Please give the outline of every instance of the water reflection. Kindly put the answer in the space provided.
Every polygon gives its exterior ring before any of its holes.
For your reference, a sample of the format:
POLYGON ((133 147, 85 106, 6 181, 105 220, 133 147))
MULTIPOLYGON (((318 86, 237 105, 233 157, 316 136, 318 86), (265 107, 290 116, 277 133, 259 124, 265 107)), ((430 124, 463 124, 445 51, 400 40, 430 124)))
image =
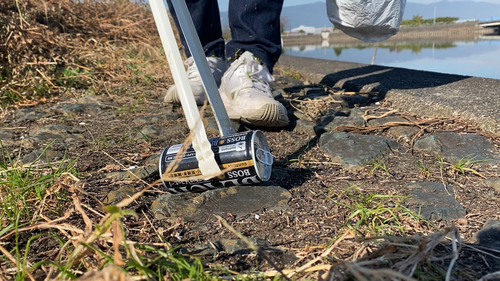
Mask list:
POLYGON ((496 36, 490 37, 485 36, 477 39, 457 41, 447 40, 406 42, 401 41, 383 42, 375 44, 337 44, 325 41, 320 45, 309 45, 285 47, 283 52, 288 55, 345 61, 369 64, 377 64, 381 65, 439 72, 500 79, 500 37, 496 36))

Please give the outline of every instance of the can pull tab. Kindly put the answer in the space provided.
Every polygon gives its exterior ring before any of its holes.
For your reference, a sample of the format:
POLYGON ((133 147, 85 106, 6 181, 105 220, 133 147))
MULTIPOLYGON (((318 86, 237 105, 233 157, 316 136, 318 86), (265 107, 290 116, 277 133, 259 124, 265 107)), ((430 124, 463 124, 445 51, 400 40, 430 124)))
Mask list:
POLYGON ((256 151, 256 157, 258 161, 266 165, 267 165, 271 166, 273 163, 273 157, 271 153, 261 148, 257 148, 256 151))

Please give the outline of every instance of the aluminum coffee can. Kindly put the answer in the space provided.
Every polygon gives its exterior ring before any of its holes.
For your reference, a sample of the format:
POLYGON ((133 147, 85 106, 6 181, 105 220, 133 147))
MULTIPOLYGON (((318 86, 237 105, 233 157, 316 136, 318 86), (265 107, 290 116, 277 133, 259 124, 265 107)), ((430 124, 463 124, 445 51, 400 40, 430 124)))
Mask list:
POLYGON ((271 173, 273 158, 266 139, 263 133, 259 130, 255 130, 222 137, 209 139, 215 159, 221 170, 226 169, 231 169, 231 170, 214 178, 207 180, 193 180, 177 181, 179 179, 202 175, 199 169, 196 157, 196 153, 191 145, 186 152, 181 158, 182 159, 175 170, 165 174, 166 169, 175 158, 182 146, 182 144, 175 145, 164 148, 160 156, 159 166, 160 176, 165 187, 172 193, 189 192, 202 192, 207 190, 238 185, 244 185, 255 184, 269 180, 271 173), (176 181, 172 180, 175 177, 176 181))

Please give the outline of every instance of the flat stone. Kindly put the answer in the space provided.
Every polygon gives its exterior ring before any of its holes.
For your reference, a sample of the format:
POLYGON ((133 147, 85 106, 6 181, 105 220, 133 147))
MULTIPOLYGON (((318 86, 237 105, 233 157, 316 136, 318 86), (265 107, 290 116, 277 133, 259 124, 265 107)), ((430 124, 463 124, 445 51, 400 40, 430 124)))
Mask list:
MULTIPOLYGON (((253 252, 253 251, 243 240, 239 239, 223 239, 221 240, 213 241, 210 243, 200 245, 196 245, 191 248, 181 248, 179 253, 184 255, 199 256, 210 256, 217 255, 220 251, 230 255, 241 254, 249 254, 253 252)), ((262 250, 266 252, 281 252, 285 250, 283 248, 271 247, 267 241, 257 238, 248 238, 249 241, 262 250)))
POLYGON ((406 188, 412 190, 410 198, 405 201, 405 203, 410 209, 424 218, 431 221, 436 221, 443 220, 448 221, 462 218, 466 215, 466 211, 462 205, 458 202, 455 199, 453 186, 447 185, 443 185, 443 183, 433 182, 418 182, 414 183, 408 183, 406 188))
POLYGON ((160 155, 161 154, 156 154, 149 156, 145 163, 145 166, 152 166, 159 165, 160 155))
POLYGON ((490 143, 487 138, 476 134, 459 134, 452 132, 436 132, 429 136, 425 136, 416 140, 414 146, 414 150, 426 153, 431 153, 442 156, 446 162, 456 163, 462 159, 468 159, 472 161, 480 160, 474 165, 491 164, 495 164, 500 163, 500 157, 493 146, 490 143))
POLYGON ((237 217, 244 216, 263 208, 272 209, 284 209, 289 208, 287 204, 291 197, 291 193, 279 186, 273 185, 264 185, 256 186, 238 186, 207 191, 200 194, 188 193, 163 195, 153 202, 152 206, 152 210, 156 218, 175 218, 182 217, 185 221, 203 222, 213 217, 213 214, 224 216, 229 213, 237 217))
POLYGON ((369 125, 367 126, 375 126, 384 125, 389 123, 398 122, 409 122, 408 120, 400 116, 394 116, 390 115, 382 118, 377 118, 368 120, 367 124, 369 125))
POLYGON ((485 247, 492 248, 500 249, 500 221, 496 220, 488 219, 482 229, 478 232, 476 233, 475 237, 477 241, 477 245, 478 244, 485 247))
POLYGON ((129 169, 125 171, 112 172, 107 174, 106 173, 106 177, 111 179, 118 180, 126 180, 135 181, 148 178, 150 177, 157 176, 159 170, 158 163, 156 163, 156 165, 141 167, 129 169))
POLYGON ((411 126, 396 126, 394 127, 390 127, 387 132, 389 136, 398 140, 402 140, 406 142, 408 142, 421 130, 417 127, 411 126))
POLYGON ((413 148, 416 151, 426 153, 430 153, 438 155, 441 155, 443 150, 440 142, 436 136, 432 135, 428 135, 419 138, 415 140, 413 148))
POLYGON ((170 112, 171 113, 167 113, 157 114, 151 115, 138 117, 132 120, 132 122, 136 125, 148 125, 157 124, 168 121, 176 120, 182 117, 182 115, 183 114, 170 112))
POLYGON ((97 103, 69 103, 65 104, 59 104, 54 106, 48 109, 53 111, 56 113, 61 114, 65 116, 76 117, 76 116, 89 115, 96 115, 100 113, 101 111, 101 106, 97 103))
POLYGON ((39 119, 46 118, 51 116, 53 115, 45 111, 34 109, 36 108, 22 108, 22 109, 16 111, 14 118, 14 122, 34 121, 38 121, 39 119))
POLYGON ((14 135, 12 131, 13 130, 0 130, 0 143, 4 145, 9 146, 15 144, 15 142, 13 139, 14 135))
POLYGON ((55 161, 60 160, 64 155, 64 153, 60 151, 56 151, 47 149, 46 151, 40 150, 34 151, 23 157, 21 161, 23 164, 30 163, 34 163, 36 159, 37 160, 43 163, 51 163, 55 161))
POLYGON ((314 99, 319 97, 323 97, 327 95, 327 94, 324 87, 307 87, 303 89, 304 95, 308 97, 306 98, 314 99))
POLYGON ((56 124, 51 124, 29 132, 32 139, 39 141, 67 140, 78 139, 84 139, 83 134, 82 136, 83 131, 75 128, 64 125, 56 124))
POLYGON ((166 128, 165 126, 152 125, 148 125, 141 129, 140 133, 137 134, 137 138, 143 138, 147 137, 150 138, 154 138, 168 134, 170 128, 166 128))
POLYGON ((76 103, 85 104, 94 104, 96 103, 100 105, 101 106, 112 106, 112 104, 108 102, 103 101, 103 96, 91 95, 86 95, 81 97, 76 100, 76 103))
POLYGON ((363 116, 364 112, 356 108, 353 108, 350 113, 347 117, 341 116, 333 116, 332 120, 330 115, 330 122, 328 122, 328 118, 327 116, 324 122, 323 120, 320 124, 324 126, 324 132, 333 132, 337 131, 337 128, 341 126, 345 126, 362 127, 366 126, 366 122, 363 116))
POLYGON ((134 187, 130 186, 126 186, 122 187, 117 190, 109 192, 107 196, 102 200, 103 203, 107 205, 114 205, 120 202, 124 199, 128 198, 132 196, 137 192, 134 187))
POLYGON ((207 134, 216 136, 220 134, 219 131, 218 125, 216 120, 215 117, 210 117, 206 118, 203 118, 203 123, 207 134))
POLYGON ((484 180, 484 184, 488 187, 495 189, 495 191, 500 192, 500 178, 489 178, 484 180))
POLYGON ((323 151, 327 152, 332 159, 332 162, 339 164, 345 169, 361 169, 368 163, 386 156, 394 151, 402 149, 400 145, 394 140, 383 137, 371 135, 360 135, 341 132, 339 133, 326 133, 321 136, 319 142, 320 147, 323 151))
POLYGON ((316 136, 316 131, 315 126, 316 128, 316 123, 313 122, 308 120, 303 119, 299 119, 295 121, 295 126, 293 130, 293 131, 304 135, 313 137, 316 136))

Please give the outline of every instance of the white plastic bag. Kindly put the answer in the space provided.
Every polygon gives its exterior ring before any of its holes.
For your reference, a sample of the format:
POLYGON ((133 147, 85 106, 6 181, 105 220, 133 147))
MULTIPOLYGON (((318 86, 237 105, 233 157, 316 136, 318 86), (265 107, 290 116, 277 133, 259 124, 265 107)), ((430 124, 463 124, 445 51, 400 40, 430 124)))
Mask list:
POLYGON ((341 30, 348 35, 359 39, 367 43, 379 42, 389 38, 397 33, 403 16, 406 0, 326 0, 328 17, 335 27, 341 30))

